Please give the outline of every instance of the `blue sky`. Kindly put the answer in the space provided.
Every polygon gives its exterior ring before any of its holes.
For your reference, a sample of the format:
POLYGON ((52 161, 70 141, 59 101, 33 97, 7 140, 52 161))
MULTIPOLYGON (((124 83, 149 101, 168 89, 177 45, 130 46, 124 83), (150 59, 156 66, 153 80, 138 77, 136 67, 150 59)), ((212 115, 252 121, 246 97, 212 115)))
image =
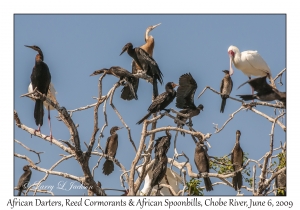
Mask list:
MULTIPOLYGON (((190 72, 198 83, 197 96, 207 85, 219 91, 220 83, 224 75, 222 70, 229 69, 229 59, 227 50, 230 45, 236 45, 241 51, 248 50, 257 50, 269 66, 274 76, 286 67, 286 19, 284 15, 14 15, 14 108, 18 113, 21 121, 29 127, 36 128, 33 116, 34 102, 28 98, 20 98, 27 90, 36 52, 23 45, 38 45, 44 53, 44 61, 48 64, 56 91, 59 104, 70 110, 97 102, 92 98, 98 95, 98 76, 88 76, 95 70, 116 66, 120 66, 131 71, 131 59, 127 53, 119 56, 123 46, 130 41, 136 47, 144 44, 144 35, 146 27, 159 23, 163 23, 150 33, 155 39, 154 58, 157 62, 163 74, 164 84, 158 86, 159 93, 163 93, 165 84, 170 81, 178 83, 178 79, 182 74, 190 72)), ((269 149, 271 123, 250 111, 242 111, 218 134, 214 133, 213 123, 218 124, 220 128, 230 115, 242 105, 236 101, 228 100, 223 114, 219 113, 221 102, 220 96, 207 90, 199 99, 195 98, 195 104, 203 104, 205 110, 193 119, 194 128, 204 133, 213 133, 209 141, 212 147, 208 152, 210 156, 222 156, 230 153, 234 145, 236 129, 241 131, 241 146, 251 159, 260 159, 269 149)), ((116 90, 114 98, 114 104, 127 124, 131 127, 132 137, 138 147, 142 125, 134 124, 147 113, 147 109, 151 102, 152 88, 150 84, 144 81, 140 81, 138 93, 139 100, 123 101, 120 97, 121 87, 116 90)), ((15 126, 14 137, 36 151, 43 151, 41 167, 49 168, 61 158, 58 154, 66 154, 62 150, 36 137, 31 138, 29 134, 15 126)), ((91 137, 93 129, 93 109, 73 113, 73 122, 79 125, 78 129, 81 141, 81 148, 85 148, 83 141, 88 142, 91 137)), ((119 132, 119 147, 116 157, 128 170, 135 153, 127 137, 127 131, 124 129, 119 132)), ((101 181, 103 188, 113 188, 122 189, 119 180, 120 171, 117 166, 112 174, 108 177, 102 174, 102 168, 103 160, 95 174, 95 181, 101 181)), ((234 68, 235 72, 232 78, 234 85, 231 95, 250 94, 250 87, 246 85, 237 90, 238 86, 247 80, 247 76, 240 71, 234 68)), ((57 111, 51 111, 53 136, 57 139, 69 140, 69 132, 62 122, 56 120, 57 111)), ((193 159, 194 151, 194 142, 190 136, 183 137, 179 135, 177 142, 177 150, 186 152, 195 171, 193 159)), ((106 139, 109 135, 109 129, 113 126, 123 126, 108 103, 107 110, 109 124, 104 133, 105 137, 101 140, 101 144, 104 148, 106 139)), ((58 166, 56 170, 82 176, 81 169, 75 160, 68 160, 58 166)), ((23 160, 14 157, 14 181, 15 185, 23 172, 22 167, 27 163, 23 160)), ((219 185, 214 187, 214 191, 204 193, 208 195, 235 195, 235 190, 219 185)), ((118 79, 108 75, 103 80, 103 94, 106 94, 118 79)), ((278 147, 280 142, 286 142, 285 133, 276 125, 274 147, 278 147)), ((66 191, 58 189, 53 189, 55 195, 83 195, 86 190, 76 190, 66 191)), ((60 177, 50 176, 43 185, 56 185, 61 181, 69 181, 60 177)), ((15 153, 26 154, 35 161, 37 157, 15 143, 15 153)), ((255 108, 271 116, 275 116, 272 108, 259 106, 255 108)), ((172 119, 165 117, 159 122, 158 126, 175 125, 172 119)), ((45 174, 33 170, 31 182, 40 180, 45 174)), ((49 134, 47 119, 45 114, 44 123, 41 129, 44 134, 49 134)), ((105 123, 101 105, 99 111, 99 128, 105 123)), ((276 85, 280 91, 286 91, 285 74, 283 76, 284 86, 276 85)), ((90 162, 90 168, 98 161, 96 156, 90 162)), ((168 155, 173 156, 173 140, 168 155)), ((175 100, 169 107, 175 108, 175 100)), ((158 132, 157 137, 165 134, 158 132)), ((242 193, 249 194, 244 189, 242 193)), ((219 181, 212 178, 213 182, 219 181)))

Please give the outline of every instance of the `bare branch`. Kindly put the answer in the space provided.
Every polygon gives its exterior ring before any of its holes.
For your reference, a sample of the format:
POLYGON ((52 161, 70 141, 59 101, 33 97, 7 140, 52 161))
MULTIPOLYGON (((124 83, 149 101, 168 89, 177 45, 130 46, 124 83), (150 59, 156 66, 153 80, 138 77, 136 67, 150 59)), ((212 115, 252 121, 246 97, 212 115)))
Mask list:
POLYGON ((281 72, 280 71, 274 79, 274 83, 275 81, 279 76, 280 78, 280 82, 277 84, 283 85, 282 80, 281 82, 282 78, 282 74, 286 71, 286 68, 284 68, 281 72))
POLYGON ((114 105, 112 101, 113 101, 113 96, 116 88, 120 86, 120 85, 121 84, 117 83, 113 86, 112 91, 110 97, 110 104, 113 109, 119 118, 122 123, 126 128, 128 132, 128 137, 131 143, 132 144, 135 151, 136 153, 137 151, 136 147, 132 139, 130 129, 128 125, 127 125, 118 111, 114 105))
MULTIPOLYGON (((198 100, 202 94, 207 90, 205 89, 209 89, 215 93, 219 95, 221 95, 221 93, 215 90, 209 86, 206 86, 202 92, 198 95, 198 100)), ((237 99, 230 96, 227 98, 229 98, 236 101, 243 103, 245 103, 241 100, 237 99)))
MULTIPOLYGON (((20 122, 22 121, 20 120, 16 111, 14 111, 14 118, 17 126, 23 130, 24 130, 30 134, 38 137, 45 140, 46 141, 50 142, 50 137, 43 134, 39 132, 35 132, 35 129, 28 127, 20 122)), ((71 149, 65 146, 59 141, 54 138, 52 138, 52 143, 65 151, 70 154, 74 153, 73 152, 71 149)))
POLYGON ((233 119, 235 114, 236 114, 243 109, 245 108, 242 106, 240 108, 231 114, 229 118, 223 125, 220 129, 217 127, 219 125, 217 124, 212 123, 216 126, 213 127, 216 129, 215 133, 219 133, 222 129, 223 131, 223 129, 227 124, 227 123, 233 119))
MULTIPOLYGON (((270 117, 263 113, 253 108, 250 109, 250 110, 257 114, 262 116, 266 118, 268 120, 273 123, 275 120, 275 119, 270 117)), ((284 126, 281 122, 276 120, 276 122, 283 130, 284 131, 286 132, 286 126, 284 126)))
POLYGON ((14 140, 14 141, 21 145, 23 147, 27 150, 31 152, 35 152, 33 153, 37 154, 39 161, 36 163, 34 164, 36 165, 40 163, 41 161, 40 154, 45 152, 37 152, 34 150, 33 150, 26 146, 22 143, 19 141, 15 139, 14 140))

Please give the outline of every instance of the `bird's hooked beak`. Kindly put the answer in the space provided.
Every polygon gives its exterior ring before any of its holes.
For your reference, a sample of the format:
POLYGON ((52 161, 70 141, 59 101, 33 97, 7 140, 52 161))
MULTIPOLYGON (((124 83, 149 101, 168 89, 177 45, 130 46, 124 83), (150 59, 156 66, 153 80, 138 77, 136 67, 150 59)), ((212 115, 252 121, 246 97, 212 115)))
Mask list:
POLYGON ((121 53, 120 52, 120 57, 128 48, 127 44, 126 46, 124 46, 121 53))
POLYGON ((175 87, 180 85, 173 83, 172 83, 172 87, 175 88, 175 87))
POLYGON ((232 50, 229 50, 228 52, 230 60, 230 71, 229 72, 230 76, 233 75, 234 72, 232 66, 233 59, 234 53, 232 50))
POLYGON ((118 127, 118 130, 122 129, 124 127, 118 127))

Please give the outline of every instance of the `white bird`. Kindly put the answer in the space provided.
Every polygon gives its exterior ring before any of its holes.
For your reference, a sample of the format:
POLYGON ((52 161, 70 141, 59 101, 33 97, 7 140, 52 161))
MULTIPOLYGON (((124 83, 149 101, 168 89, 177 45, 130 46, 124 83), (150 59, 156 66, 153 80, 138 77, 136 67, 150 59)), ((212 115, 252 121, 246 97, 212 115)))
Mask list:
MULTIPOLYGON (((57 93, 55 89, 53 84, 51 83, 50 83, 47 95, 48 99, 49 98, 54 102, 58 104, 55 96, 57 93)), ((52 110, 56 109, 50 105, 49 104, 49 109, 48 109, 48 105, 46 101, 44 101, 44 105, 46 109, 51 110, 52 110)), ((28 93, 33 92, 32 84, 30 83, 28 87, 28 93)), ((30 99, 34 100, 33 98, 30 99)))
MULTIPOLYGON (((180 189, 179 188, 179 184, 182 184, 183 186, 183 179, 175 172, 170 170, 172 169, 168 168, 166 174, 169 185, 171 186, 176 193, 178 193, 180 189)), ((149 170, 149 171, 144 180, 144 186, 142 190, 137 192, 137 195, 143 196, 147 195, 147 194, 151 187, 151 180, 153 175, 152 170, 149 170)), ((164 196, 170 196, 172 195, 169 190, 168 188, 163 187, 160 191, 160 193, 164 196)), ((157 186, 154 186, 152 190, 151 195, 155 195, 157 190, 157 186)), ((167 184, 165 179, 164 177, 160 183, 163 184, 167 184)), ((142 167, 139 167, 137 170, 141 173, 142 167)))
POLYGON ((231 45, 228 49, 228 53, 230 58, 230 75, 233 75, 232 62, 236 68, 240 70, 251 79, 251 76, 258 76, 262 77, 267 75, 271 82, 272 86, 276 87, 272 78, 271 70, 270 69, 267 64, 257 51, 251 51, 251 50, 240 52, 238 48, 235 46, 231 45))

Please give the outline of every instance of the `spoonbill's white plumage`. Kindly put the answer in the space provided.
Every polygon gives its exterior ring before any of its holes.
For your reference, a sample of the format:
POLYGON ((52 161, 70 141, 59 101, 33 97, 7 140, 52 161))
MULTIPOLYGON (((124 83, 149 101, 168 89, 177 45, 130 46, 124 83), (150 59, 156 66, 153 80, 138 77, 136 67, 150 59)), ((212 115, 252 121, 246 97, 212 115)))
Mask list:
MULTIPOLYGON (((50 83, 47 95, 48 99, 49 97, 53 102, 57 103, 55 95, 58 93, 56 91, 53 84, 51 83, 50 83)), ((53 108, 50 104, 48 109, 48 105, 46 101, 44 101, 44 105, 46 109, 50 110, 54 110, 54 106, 53 108)), ((30 92, 28 93, 33 92, 32 83, 30 83, 28 87, 28 92, 30 92)), ((35 99, 30 98, 33 100, 35 99)))
MULTIPOLYGON (((170 170, 172 169, 168 168, 167 167, 166 177, 167 175, 168 182, 175 192, 178 193, 180 189, 179 190, 179 185, 182 184, 183 184, 183 179, 175 172, 170 170)), ((149 171, 144 180, 144 186, 142 190, 140 191, 138 191, 137 195, 146 196, 151 187, 151 181, 153 174, 152 170, 149 170, 149 171)), ((168 188, 163 187, 160 191, 163 196, 170 196, 172 195, 169 190, 168 188)), ((154 186, 152 190, 151 195, 155 195, 157 190, 157 186, 154 186)), ((160 183, 163 184, 167 184, 165 179, 164 177, 160 183)), ((139 166, 138 171, 141 172, 142 167, 140 167, 139 166)))
POLYGON ((251 76, 257 76, 261 77, 267 75, 271 82, 272 86, 276 87, 275 86, 274 81, 273 82, 271 71, 268 65, 267 64, 257 51, 251 51, 251 50, 240 52, 238 48, 235 46, 231 45, 228 49, 228 53, 230 58, 230 75, 234 74, 233 73, 232 62, 236 68, 240 70, 251 79, 251 76))

